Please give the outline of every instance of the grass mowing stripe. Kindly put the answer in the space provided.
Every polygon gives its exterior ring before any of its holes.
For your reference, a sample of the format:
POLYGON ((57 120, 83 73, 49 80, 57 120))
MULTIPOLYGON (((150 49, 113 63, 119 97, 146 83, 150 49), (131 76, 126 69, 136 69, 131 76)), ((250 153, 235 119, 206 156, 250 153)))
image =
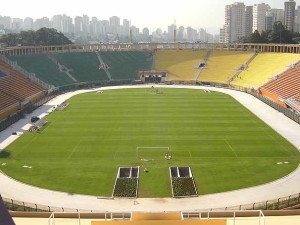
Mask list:
POLYGON ((141 173, 139 197, 171 197, 168 167, 173 166, 191 166, 195 177, 197 186, 200 194, 204 194, 237 189, 262 184, 284 176, 296 169, 300 161, 300 153, 288 142, 231 97, 217 92, 205 93, 200 90, 176 89, 162 89, 163 94, 158 95, 149 89, 129 89, 105 91, 103 94, 89 93, 76 96, 69 100, 70 106, 63 111, 56 111, 48 116, 49 124, 39 133, 27 133, 12 144, 0 155, 0 164, 8 163, 0 169, 9 175, 26 183, 55 190, 100 196, 111 196, 118 167, 129 166, 140 166, 142 171, 146 166, 150 173, 141 173), (146 162, 137 157, 136 150, 137 146, 169 146, 174 160, 168 161, 164 159, 164 152, 151 154, 149 151, 146 155, 155 161, 146 162), (23 165, 33 166, 30 172, 24 170, 23 165), (279 166, 277 162, 290 162, 279 166))

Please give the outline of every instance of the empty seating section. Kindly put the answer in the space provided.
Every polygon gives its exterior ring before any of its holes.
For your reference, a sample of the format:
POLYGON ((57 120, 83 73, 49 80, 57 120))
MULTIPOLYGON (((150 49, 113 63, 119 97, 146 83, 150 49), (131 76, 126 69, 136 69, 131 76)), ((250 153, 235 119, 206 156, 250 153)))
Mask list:
POLYGON ((8 65, 0 60, 0 70, 7 71, 9 72, 9 76, 4 77, 0 79, 0 88, 1 92, 19 101, 24 101, 24 100, 29 98, 33 100, 40 97, 44 95, 44 89, 36 84, 31 82, 28 78, 24 76, 17 71, 13 69, 8 65))
POLYGON ((153 58, 151 53, 146 51, 122 51, 118 52, 112 51, 104 51, 99 53, 105 64, 109 65, 109 71, 112 77, 112 79, 120 80, 129 79, 139 79, 138 76, 138 72, 142 70, 147 70, 151 69, 153 62, 153 58))
POLYGON ((4 119, 11 114, 17 112, 19 108, 19 102, 15 99, 5 94, 0 91, 0 121, 4 119))
POLYGON ((158 50, 155 55, 155 70, 168 70, 168 80, 185 80, 187 81, 194 80, 198 69, 199 64, 202 63, 207 52, 206 50, 201 51, 185 50, 158 50))
POLYGON ((0 91, 0 112, 5 109, 11 107, 13 105, 18 104, 18 101, 15 99, 5 94, 0 91))
POLYGON ((295 63, 300 60, 300 54, 280 53, 259 53, 256 57, 249 65, 247 69, 240 74, 231 84, 233 85, 245 87, 249 88, 254 87, 258 87, 264 84, 270 79, 275 76, 283 72, 288 69, 290 65, 295 63))
POLYGON ((38 78, 47 83, 56 86, 60 86, 67 85, 73 83, 73 82, 64 72, 60 72, 58 66, 54 63, 52 61, 47 55, 43 54, 44 55, 30 55, 16 56, 12 56, 8 57, 10 60, 17 61, 18 65, 20 66, 29 72, 34 73, 38 78))
POLYGON ((233 77, 233 76, 243 64, 244 64, 253 56, 253 52, 223 51, 213 51, 210 56, 207 62, 207 68, 203 69, 199 77, 198 78, 199 81, 206 82, 212 82, 227 83, 228 80, 233 77))
POLYGON ((74 53, 58 53, 53 55, 59 62, 61 64, 65 66, 69 69, 71 69, 70 73, 77 81, 82 82, 97 81, 104 80, 108 80, 108 78, 104 70, 99 70, 99 67, 100 63, 95 52, 78 52, 74 53))
POLYGON ((262 91, 266 91, 284 99, 292 98, 297 99, 297 95, 298 97, 300 93, 300 66, 296 66, 296 67, 289 70, 284 73, 276 79, 272 81, 271 81, 263 86, 261 88, 262 91))

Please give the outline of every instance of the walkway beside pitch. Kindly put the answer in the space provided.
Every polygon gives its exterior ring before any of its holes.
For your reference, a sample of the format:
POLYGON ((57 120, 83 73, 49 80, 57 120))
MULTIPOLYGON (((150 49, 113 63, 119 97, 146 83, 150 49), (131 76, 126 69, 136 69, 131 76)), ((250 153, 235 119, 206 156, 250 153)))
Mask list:
MULTIPOLYGON (((294 172, 283 178, 270 183, 254 187, 228 192, 205 195, 194 198, 185 198, 179 199, 167 198, 155 199, 151 198, 125 199, 113 199, 99 198, 92 196, 63 193, 39 188, 24 184, 0 173, 0 192, 3 197, 9 198, 20 201, 48 206, 53 206, 68 209, 107 211, 167 211, 194 210, 216 208, 222 208, 247 204, 275 199, 286 196, 292 195, 300 192, 300 166, 294 172)), ((300 125, 296 123, 249 94, 237 91, 210 87, 190 86, 167 86, 159 85, 159 87, 170 88, 180 88, 203 89, 221 92, 229 94, 251 111, 289 141, 300 151, 300 125)), ((11 136, 11 132, 22 132, 28 128, 31 115, 40 116, 46 115, 53 110, 53 107, 61 103, 67 99, 77 94, 88 92, 93 90, 86 91, 76 91, 59 96, 10 127, 5 131, 0 133, 0 149, 4 149, 9 144, 17 138, 17 136, 11 136)), ((102 90, 128 88, 134 88, 151 87, 149 86, 120 86, 100 88, 102 90)))

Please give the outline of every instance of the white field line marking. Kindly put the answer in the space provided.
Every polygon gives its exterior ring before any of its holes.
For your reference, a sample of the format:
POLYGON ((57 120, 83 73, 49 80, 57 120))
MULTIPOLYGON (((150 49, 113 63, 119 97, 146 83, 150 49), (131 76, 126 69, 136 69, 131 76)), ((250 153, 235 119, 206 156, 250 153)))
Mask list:
POLYGON ((236 153, 232 147, 226 139, 223 140, 226 142, 226 143, 230 148, 235 155, 235 157, 238 157, 236 153))
POLYGON ((75 146, 70 154, 67 159, 70 159, 74 153, 81 142, 82 141, 79 141, 76 146, 75 146))

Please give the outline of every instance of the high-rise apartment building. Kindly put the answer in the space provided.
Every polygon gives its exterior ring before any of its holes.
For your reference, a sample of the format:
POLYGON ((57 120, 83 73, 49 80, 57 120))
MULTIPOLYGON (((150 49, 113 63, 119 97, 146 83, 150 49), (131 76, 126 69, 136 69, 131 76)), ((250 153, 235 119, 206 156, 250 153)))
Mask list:
POLYGON ((23 26, 23 30, 33 30, 33 28, 34 20, 31 18, 27 17, 24 19, 23 26))
POLYGON ((225 43, 225 27, 221 28, 220 29, 219 42, 221 43, 225 43))
POLYGON ((63 28, 62 15, 55 15, 54 17, 53 15, 51 22, 52 20, 52 27, 58 31, 61 32, 63 32, 63 28))
POLYGON ((224 27, 225 31, 225 41, 226 43, 230 43, 238 41, 238 39, 244 36, 245 36, 245 7, 244 3, 238 2, 235 3, 230 5, 226 5, 225 8, 225 23, 224 27))
POLYGON ((295 30, 296 32, 300 32, 300 6, 298 6, 297 9, 296 13, 295 26, 295 30))
POLYGON ((82 30, 83 25, 83 21, 82 17, 78 16, 76 16, 74 20, 74 30, 75 34, 79 34, 82 33, 83 29, 82 30))
POLYGON ((127 36, 128 37, 129 36, 130 22, 129 20, 125 19, 123 19, 122 30, 122 34, 123 36, 127 36))
POLYGON ((197 40, 198 40, 197 34, 197 30, 193 29, 192 27, 188 26, 186 29, 187 41, 192 42, 196 41, 197 40))
POLYGON ((35 20, 34 25, 34 29, 36 30, 46 27, 44 28, 49 28, 50 26, 50 22, 49 18, 45 17, 38 19, 35 20))
POLYGON ((5 29, 11 29, 11 23, 12 21, 10 17, 6 16, 2 17, 1 15, 0 20, 0 26, 1 26, 5 29))
POLYGON ((261 33, 262 31, 266 29, 266 14, 271 8, 268 4, 262 3, 260 4, 255 4, 253 7, 253 28, 252 30, 253 32, 257 30, 258 31, 261 33))
POLYGON ((296 2, 294 0, 290 0, 286 2, 284 2, 284 26, 285 26, 287 30, 293 31, 294 30, 295 18, 295 12, 296 2))
POLYGON ((16 32, 20 32, 23 26, 23 20, 19 18, 13 18, 11 26, 11 29, 15 31, 16 32))
POLYGON ((172 42, 173 42, 175 38, 174 34, 175 35, 176 30, 176 26, 177 25, 173 24, 169 26, 168 27, 168 40, 172 42))
POLYGON ((68 34, 70 34, 74 32, 74 30, 73 19, 70 17, 64 14, 62 17, 62 25, 63 29, 62 32, 68 34))
POLYGON ((95 37, 99 35, 100 31, 99 26, 99 22, 97 18, 96 17, 92 17, 90 24, 90 34, 95 37))
POLYGON ((180 26, 177 31, 177 41, 183 41, 185 36, 184 31, 185 33, 185 28, 182 26, 180 26))
POLYGON ((265 21, 265 28, 264 30, 268 31, 273 30, 273 25, 275 21, 274 20, 273 15, 271 11, 267 11, 269 12, 266 12, 265 21))
POLYGON ((283 9, 273 9, 269 10, 266 14, 266 19, 265 30, 273 30, 274 23, 279 21, 283 23, 282 24, 284 23, 284 13, 283 9))
POLYGON ((253 30, 253 6, 246 6, 245 13, 245 36, 250 36, 253 30))
POLYGON ((284 23, 284 10, 282 9, 271 9, 272 15, 273 13, 273 18, 274 22, 280 21, 280 23, 281 21, 283 25, 284 23))
POLYGON ((90 32, 89 27, 90 23, 89 16, 85 15, 83 15, 82 20, 82 30, 83 34, 88 34, 90 32))
POLYGON ((116 16, 113 16, 109 18, 110 26, 111 33, 117 35, 115 34, 120 34, 120 18, 116 16))

